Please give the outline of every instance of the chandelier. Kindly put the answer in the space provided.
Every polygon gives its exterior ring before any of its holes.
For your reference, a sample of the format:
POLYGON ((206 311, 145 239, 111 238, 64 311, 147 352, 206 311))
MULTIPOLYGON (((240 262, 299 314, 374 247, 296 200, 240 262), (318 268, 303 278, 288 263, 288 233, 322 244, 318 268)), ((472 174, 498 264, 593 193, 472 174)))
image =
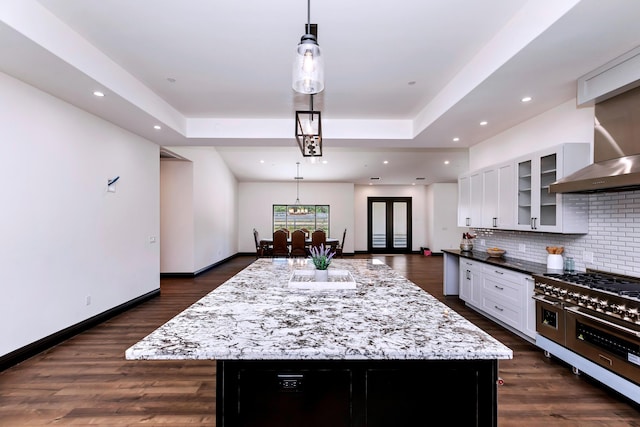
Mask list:
POLYGON ((293 65, 293 70, 292 87, 297 92, 305 94, 316 94, 320 92, 324 89, 324 67, 323 58, 317 40, 317 25, 314 25, 315 33, 314 35, 310 21, 310 0, 308 0, 307 24, 305 29, 305 33, 301 38, 301 40, 296 49, 295 59, 293 65))
POLYGON ((299 176, 299 168, 300 162, 296 162, 297 166, 297 172, 296 177, 293 178, 296 180, 296 200, 293 206, 289 206, 288 213, 290 215, 304 215, 308 213, 308 209, 300 204, 299 195, 299 182, 304 178, 299 176))
POLYGON ((299 147, 304 157, 322 157, 322 138, 321 115, 320 111, 313 111, 313 95, 310 95, 310 109, 307 111, 296 111, 296 123, 295 136, 299 147))

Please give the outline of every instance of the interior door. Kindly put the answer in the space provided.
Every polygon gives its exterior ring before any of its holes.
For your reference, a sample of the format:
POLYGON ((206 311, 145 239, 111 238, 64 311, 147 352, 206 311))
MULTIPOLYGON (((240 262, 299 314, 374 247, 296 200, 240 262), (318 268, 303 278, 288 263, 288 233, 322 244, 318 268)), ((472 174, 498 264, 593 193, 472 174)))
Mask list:
POLYGON ((368 251, 372 253, 410 253, 412 249, 411 232, 411 197, 368 197, 368 251))

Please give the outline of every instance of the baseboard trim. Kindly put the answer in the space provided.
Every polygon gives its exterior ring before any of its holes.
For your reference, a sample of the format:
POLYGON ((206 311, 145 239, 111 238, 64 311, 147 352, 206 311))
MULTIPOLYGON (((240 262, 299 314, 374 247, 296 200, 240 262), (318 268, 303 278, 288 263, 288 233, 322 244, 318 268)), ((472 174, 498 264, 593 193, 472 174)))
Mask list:
POLYGON ((160 273, 160 278, 193 278, 208 271, 233 259, 239 256, 244 255, 252 255, 250 254, 237 253, 222 260, 212 264, 194 272, 168 272, 160 273))
POLYGON ((52 347, 59 344, 68 339, 136 306, 153 298, 160 295, 160 289, 159 288, 145 294, 94 316, 25 346, 15 350, 5 355, 0 357, 0 372, 52 347))

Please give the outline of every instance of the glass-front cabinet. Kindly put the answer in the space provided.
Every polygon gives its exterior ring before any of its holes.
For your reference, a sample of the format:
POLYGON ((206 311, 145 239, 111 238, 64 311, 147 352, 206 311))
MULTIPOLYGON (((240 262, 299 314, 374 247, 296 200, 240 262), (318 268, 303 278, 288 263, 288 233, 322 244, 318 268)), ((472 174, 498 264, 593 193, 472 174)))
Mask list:
POLYGON ((532 231, 574 233, 588 233, 588 196, 581 194, 563 194, 549 193, 550 184, 567 175, 589 164, 589 145, 580 143, 569 143, 529 155, 516 160, 517 186, 517 216, 516 229, 532 231))

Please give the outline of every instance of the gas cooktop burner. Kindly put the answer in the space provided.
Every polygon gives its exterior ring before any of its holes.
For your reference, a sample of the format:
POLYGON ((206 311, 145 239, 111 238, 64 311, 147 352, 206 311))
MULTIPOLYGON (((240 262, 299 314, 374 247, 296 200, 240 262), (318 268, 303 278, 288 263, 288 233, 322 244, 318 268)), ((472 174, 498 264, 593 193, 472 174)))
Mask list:
POLYGON ((585 273, 565 274, 553 273, 545 274, 545 276, 567 282, 587 286, 591 288, 616 293, 620 295, 636 298, 640 297, 640 281, 636 281, 607 275, 600 273, 593 273, 587 272, 585 273))

